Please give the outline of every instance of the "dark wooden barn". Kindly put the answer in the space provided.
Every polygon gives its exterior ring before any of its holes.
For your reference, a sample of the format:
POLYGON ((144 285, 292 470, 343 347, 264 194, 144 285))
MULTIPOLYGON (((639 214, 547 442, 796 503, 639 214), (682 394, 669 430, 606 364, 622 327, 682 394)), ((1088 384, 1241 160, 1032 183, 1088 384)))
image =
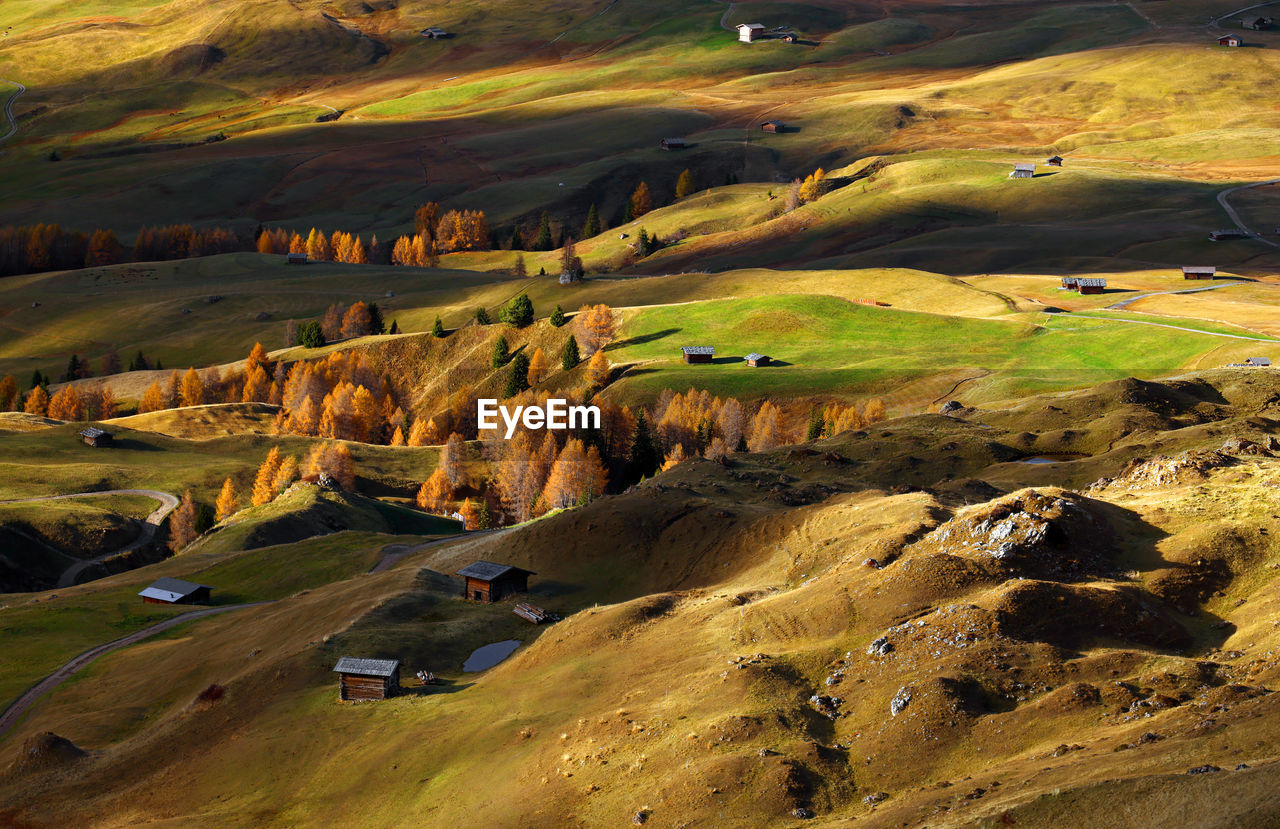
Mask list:
POLYGON ((1064 159, 1060 155, 1056 155, 1046 160, 1047 166, 1062 167, 1064 159))
POLYGON ((764 132, 775 133, 785 132, 786 126, 784 122, 772 120, 761 124, 761 128, 764 132))
POLYGON ((1210 280, 1215 278, 1216 274, 1216 266, 1185 266, 1181 268, 1185 280, 1210 280))
POLYGON ((746 363, 751 367, 759 367, 769 365, 772 359, 768 356, 760 353, 754 353, 754 352, 747 355, 745 359, 746 363))
POLYGON ((1218 39, 1218 43, 1220 46, 1231 47, 1240 47, 1243 42, 1241 38, 1235 35, 1227 35, 1218 39))
POLYGON ((1063 289, 1074 290, 1077 288, 1077 284, 1078 278, 1074 276, 1063 276, 1061 279, 1061 286, 1063 289))
POLYGON ((1077 288, 1080 294, 1104 294, 1106 286, 1106 278, 1079 278, 1077 281, 1077 288))
POLYGON ((113 434, 97 427, 88 427, 80 432, 79 435, 85 444, 95 447, 104 447, 113 445, 113 434))
POLYGON ((713 346, 686 346, 682 348, 682 355, 684 360, 687 364, 704 363, 712 363, 715 351, 713 346))
POLYGON ((664 138, 661 142, 661 146, 663 150, 677 150, 687 148, 687 141, 683 138, 664 138))
POLYGON ((305 253, 291 253, 293 252, 287 254, 286 263, 292 265, 308 264, 308 255, 305 253))
POLYGON ((387 699, 396 695, 400 687, 400 662, 396 660, 357 658, 343 656, 332 670, 339 674, 340 701, 363 701, 387 699))
POLYGON ((212 587, 169 577, 162 577, 137 594, 147 603, 158 604, 203 604, 210 602, 212 587))
POLYGON ((484 602, 497 602, 506 596, 527 591, 528 577, 537 573, 517 567, 484 561, 477 561, 456 573, 465 578, 464 598, 484 602))

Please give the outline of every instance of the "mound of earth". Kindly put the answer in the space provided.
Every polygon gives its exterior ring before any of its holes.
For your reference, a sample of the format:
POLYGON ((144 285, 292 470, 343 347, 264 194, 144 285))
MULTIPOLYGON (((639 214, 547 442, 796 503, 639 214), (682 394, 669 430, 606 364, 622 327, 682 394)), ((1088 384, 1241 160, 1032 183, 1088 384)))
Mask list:
POLYGON ((12 764, 13 770, 20 773, 28 773, 64 767, 82 757, 86 756, 86 752, 67 739, 52 732, 45 731, 31 736, 25 740, 18 757, 12 764))
POLYGON ((160 58, 158 69, 163 75, 171 77, 188 77, 202 74, 226 59, 227 55, 224 50, 211 44, 201 43, 197 44, 189 44, 173 49, 160 58))
POLYGON ((1114 543, 1114 532, 1089 499, 1066 491, 1028 489, 967 509, 934 530, 908 549, 910 555, 941 555, 958 557, 977 564, 980 570, 994 577, 1014 577, 1077 580, 1111 571, 1110 557, 1114 543))

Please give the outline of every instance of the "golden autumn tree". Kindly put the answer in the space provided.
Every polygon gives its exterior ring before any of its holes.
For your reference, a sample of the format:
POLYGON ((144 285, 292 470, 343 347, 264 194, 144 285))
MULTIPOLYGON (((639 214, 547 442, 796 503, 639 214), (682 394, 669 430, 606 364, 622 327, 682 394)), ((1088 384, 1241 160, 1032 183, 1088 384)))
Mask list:
POLYGON ((181 383, 181 403, 183 407, 197 406, 203 404, 205 391, 203 382, 198 372, 192 366, 183 377, 181 383))
POLYGON ((777 408, 771 402, 766 400, 762 404, 755 418, 752 423, 751 434, 748 445, 751 451, 756 452, 768 451, 782 444, 784 440, 782 430, 779 421, 780 414, 777 408))
POLYGON ((117 417, 117 405, 114 393, 110 386, 104 385, 100 386, 97 392, 98 400, 97 404, 98 412, 98 418, 105 420, 111 419, 117 417))
POLYGON ((866 403, 863 412, 863 419, 866 424, 872 424, 884 420, 886 416, 886 411, 883 402, 878 398, 873 398, 866 403))
POLYGON ((665 457, 660 470, 666 471, 675 467, 685 460, 685 452, 682 444, 676 444, 674 448, 665 457))
POLYGON ((169 548, 175 553, 190 545, 198 536, 196 529, 198 509, 191 492, 187 490, 176 509, 169 516, 169 548))
POLYGON ((36 386, 28 395, 24 407, 24 411, 29 414, 34 414, 42 416, 47 416, 50 402, 50 396, 43 386, 36 386))
POLYGON ((16 380, 12 375, 7 375, 2 379, 0 379, 0 411, 8 411, 12 410, 16 401, 18 388, 16 380))
POLYGON ((463 464, 466 458, 466 447, 462 436, 455 432, 450 434, 440 454, 438 467, 443 471, 449 482, 456 489, 464 484, 464 473, 463 464))
POLYGON ((143 395, 139 404, 138 413, 147 413, 161 410, 165 408, 166 400, 165 396, 159 381, 154 381, 146 390, 143 395))
POLYGON ((616 336, 616 322, 613 310, 607 305, 599 304, 594 306, 584 305, 575 316, 573 326, 575 338, 584 355, 590 355, 606 347, 616 336))
POLYGON ((54 419, 68 421, 84 420, 85 410, 84 402, 77 388, 71 384, 67 384, 57 391, 51 398, 47 408, 47 416, 54 419))
POLYGON ((271 361, 265 349, 260 342, 255 342, 255 344, 246 360, 245 367, 246 374, 256 367, 261 368, 265 371, 271 370, 271 361))
POLYGON ((252 495, 252 504, 256 506, 268 503, 274 499, 276 491, 273 487, 274 480, 282 461, 279 446, 272 446, 256 474, 252 495))
POLYGON ((480 529, 480 511, 473 502, 471 498, 467 498, 464 502, 459 511, 464 523, 464 529, 471 531, 480 529))
POLYGON ((307 457, 305 465, 305 478, 315 479, 322 475, 326 475, 333 479, 342 488, 349 491, 355 490, 355 465, 349 449, 343 443, 327 442, 313 447, 307 457))
POLYGON ((299 464, 296 456, 288 455, 282 460, 271 483, 272 490, 278 494, 288 488, 299 476, 299 464))
POLYGON ((549 364, 541 347, 535 349, 534 353, 530 360, 527 376, 528 385, 531 387, 535 386, 548 376, 549 372, 549 364))
POLYGON ((542 497, 544 505, 549 509, 563 508, 588 501, 602 493, 607 483, 607 477, 596 446, 586 450, 581 440, 570 437, 552 467, 542 497))
POLYGON ((231 516, 237 511, 237 500, 235 486, 233 480, 228 477, 225 481, 217 498, 215 508, 215 519, 220 522, 231 516))
POLYGON ((454 491, 443 470, 437 468, 421 487, 417 495, 417 503, 419 507, 434 514, 443 514, 447 512, 449 502, 453 497, 454 491))
POLYGON ((587 371, 587 382, 589 387, 593 389, 601 389, 607 384, 611 375, 612 367, 601 349, 595 352, 588 364, 587 371))
POLYGON ((647 182, 641 181, 632 195, 630 200, 631 210, 631 214, 634 218, 638 218, 650 212, 653 208, 653 200, 647 182))
POLYGON ((389 445, 395 447, 402 447, 406 445, 403 430, 401 426, 396 426, 392 434, 389 445))

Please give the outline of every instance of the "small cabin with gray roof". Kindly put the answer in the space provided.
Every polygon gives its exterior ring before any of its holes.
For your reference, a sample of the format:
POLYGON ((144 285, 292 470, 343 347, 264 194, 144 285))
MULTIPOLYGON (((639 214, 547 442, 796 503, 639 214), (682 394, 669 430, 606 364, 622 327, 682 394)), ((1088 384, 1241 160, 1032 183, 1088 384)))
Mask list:
POLYGON ((1013 171, 1009 175, 1009 179, 1016 179, 1031 178, 1035 176, 1036 166, 1034 163, 1026 162, 1015 163, 1013 171))
POLYGON ((528 577, 537 573, 517 567, 485 561, 478 561, 457 572, 465 581, 463 594, 465 599, 490 603, 499 601, 506 596, 527 591, 528 577))
POLYGON ((686 346, 682 348, 682 355, 685 363, 689 364, 700 363, 712 363, 715 352, 714 346, 686 346))
POLYGON ((400 662, 396 660, 344 657, 340 658, 333 671, 340 674, 340 701, 364 701, 388 699, 398 693, 400 685, 400 662))
POLYGON ((1185 266, 1181 268, 1185 280, 1199 280, 1214 279, 1216 275, 1216 266, 1185 266))
POLYGON ((749 367, 759 367, 768 365, 771 361, 770 357, 762 353, 752 352, 744 358, 749 367))
POLYGON ((212 587, 169 577, 162 577, 137 594, 147 603, 158 604, 195 604, 206 603, 210 602, 212 587))

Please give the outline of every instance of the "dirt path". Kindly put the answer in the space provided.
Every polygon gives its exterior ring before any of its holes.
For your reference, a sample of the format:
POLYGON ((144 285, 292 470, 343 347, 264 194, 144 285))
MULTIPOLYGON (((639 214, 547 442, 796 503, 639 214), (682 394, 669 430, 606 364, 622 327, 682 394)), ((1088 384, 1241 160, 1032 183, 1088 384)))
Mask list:
POLYGON ((1111 322, 1151 326, 1173 330, 1210 336, 1263 343, 1275 343, 1280 341, 1262 336, 1247 336, 1209 331, 1141 320, 1137 320, 1108 317, 1092 316, 1085 314, 1074 314, 1070 312, 1062 311, 1053 314, 1057 316, 1066 316, 1080 319, 1099 320, 1111 322))
POLYGON ((179 499, 170 494, 153 490, 133 489, 87 492, 1 501, 0 504, 13 504, 116 495, 139 495, 155 499, 160 502, 160 506, 145 518, 138 538, 126 546, 90 559, 81 559, 64 571, 57 582, 57 588, 64 588, 74 586, 76 577, 86 569, 107 559, 139 549, 152 541, 159 525, 170 512, 178 506, 179 499))
POLYGON ((1252 183, 1227 189, 1217 194, 1217 200, 1237 228, 1255 240, 1276 248, 1280 248, 1280 243, 1264 238, 1258 233, 1247 227, 1236 210, 1229 202, 1229 197, 1237 192, 1258 187, 1280 183, 1280 179, 1273 179, 1265 181, 1252 183))
POLYGON ((391 569, 402 560, 408 556, 441 545, 462 540, 470 540, 478 537, 510 530, 515 527, 508 527, 485 530, 473 531, 458 535, 433 540, 417 545, 406 545, 402 544, 390 545, 383 549, 383 557, 367 573, 378 573, 391 569))
POLYGON ((272 602, 255 602, 250 603, 208 608, 181 614, 111 642, 94 647, 71 659, 47 677, 38 682, 0 713, 0 739, 16 723, 17 719, 42 697, 102 655, 141 641, 185 622, 230 611, 268 604, 272 602))
POLYGON ((1252 10, 1269 6, 1276 5, 1280 0, 1271 0, 1268 2, 1259 3, 1238 9, 1219 16, 1213 19, 1212 25, 1222 29, 1221 22, 1226 19, 1252 10))
POLYGON ((4 107, 4 112, 9 124, 9 130, 2 136, 0 136, 0 142, 7 140, 16 134, 18 129, 17 122, 12 110, 13 106, 16 101, 28 88, 24 85, 16 81, 5 80, 5 83, 13 84, 17 89, 9 98, 4 107))
POLYGON ((715 2, 724 3, 728 6, 720 19, 719 24, 721 28, 727 31, 736 32, 736 28, 730 26, 727 22, 729 17, 734 11, 736 6, 736 2, 725 2, 725 0, 715 0, 715 2))
POLYGON ((1231 282, 1223 284, 1176 290, 1146 293, 1123 300, 1114 304, 1105 307, 1109 310, 1121 310, 1138 301, 1147 298, 1160 295, 1187 294, 1219 289, 1245 284, 1245 282, 1231 282))

